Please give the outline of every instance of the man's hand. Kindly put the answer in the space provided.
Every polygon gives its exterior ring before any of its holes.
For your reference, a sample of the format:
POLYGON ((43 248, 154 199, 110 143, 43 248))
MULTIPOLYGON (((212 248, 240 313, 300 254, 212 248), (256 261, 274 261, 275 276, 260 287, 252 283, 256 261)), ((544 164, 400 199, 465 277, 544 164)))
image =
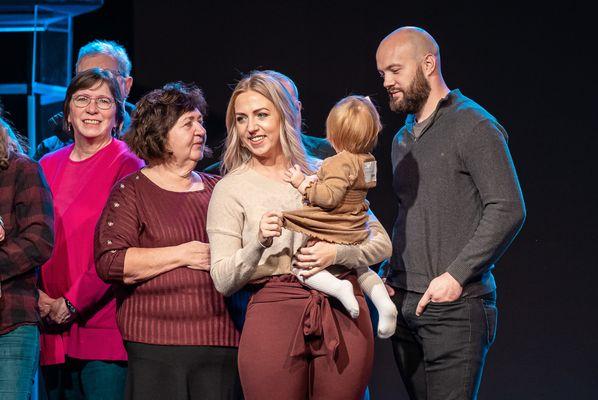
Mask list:
POLYGON ((332 243, 321 241, 309 241, 306 246, 301 248, 294 258, 294 267, 305 270, 301 275, 302 277, 307 278, 325 269, 334 263, 337 254, 336 245, 332 243))
POLYGON ((384 281, 384 285, 387 292, 390 298, 391 297, 395 295, 395 290, 389 285, 384 281))
POLYGON ((463 288, 447 271, 431 281, 425 293, 424 293, 417 306, 416 315, 420 316, 429 302, 448 302, 457 300, 461 296, 463 288))
POLYGON ((72 315, 66 305, 65 300, 62 296, 53 302, 50 308, 49 316, 54 323, 58 324, 62 324, 66 323, 71 320, 72 315))

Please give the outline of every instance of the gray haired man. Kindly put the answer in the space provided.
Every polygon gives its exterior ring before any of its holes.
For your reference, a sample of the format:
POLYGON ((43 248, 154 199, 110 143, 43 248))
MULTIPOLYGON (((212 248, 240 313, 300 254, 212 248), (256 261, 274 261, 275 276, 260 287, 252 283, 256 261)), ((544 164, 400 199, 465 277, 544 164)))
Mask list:
MULTIPOLYGON (((80 48, 76 64, 75 72, 79 73, 94 68, 99 68, 111 71, 117 78, 123 98, 127 98, 133 83, 133 78, 131 74, 132 65, 125 48, 116 42, 104 40, 94 40, 80 48)), ((59 149, 71 143, 73 139, 69 133, 62 130, 62 111, 52 117, 48 122, 50 128, 54 135, 45 139, 38 145, 34 157, 37 161, 44 155, 48 153, 59 149)), ((125 101, 125 116, 121 131, 124 132, 128 126, 130 121, 130 114, 134 109, 134 105, 125 101)))

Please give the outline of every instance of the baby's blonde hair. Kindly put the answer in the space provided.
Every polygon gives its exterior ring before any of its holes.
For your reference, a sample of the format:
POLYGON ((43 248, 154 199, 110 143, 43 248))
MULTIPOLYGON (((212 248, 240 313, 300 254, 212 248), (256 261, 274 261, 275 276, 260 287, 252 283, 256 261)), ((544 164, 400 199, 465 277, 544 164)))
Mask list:
POLYGON ((377 143, 377 137, 382 128, 379 115, 374 105, 368 97, 352 95, 344 98, 337 102, 328 115, 326 122, 326 137, 332 144, 336 151, 340 151, 344 150, 355 154, 371 152, 377 143))

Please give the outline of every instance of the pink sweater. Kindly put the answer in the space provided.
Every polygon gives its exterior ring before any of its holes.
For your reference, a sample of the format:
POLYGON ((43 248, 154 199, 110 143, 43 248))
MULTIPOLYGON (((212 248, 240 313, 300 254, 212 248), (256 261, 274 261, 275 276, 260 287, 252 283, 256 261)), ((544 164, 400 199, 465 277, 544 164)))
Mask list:
POLYGON ((41 268, 41 287, 49 296, 55 298, 63 296, 70 300, 80 315, 65 332, 42 332, 40 361, 42 365, 59 364, 65 362, 65 356, 88 360, 127 360, 126 354, 116 322, 116 303, 111 285, 104 283, 96 274, 93 253, 94 230, 112 187, 118 180, 143 166, 143 162, 130 151, 124 142, 114 139, 111 143, 88 159, 78 162, 69 159, 73 144, 43 157, 40 162, 53 195, 55 219, 55 244, 52 256, 41 268))

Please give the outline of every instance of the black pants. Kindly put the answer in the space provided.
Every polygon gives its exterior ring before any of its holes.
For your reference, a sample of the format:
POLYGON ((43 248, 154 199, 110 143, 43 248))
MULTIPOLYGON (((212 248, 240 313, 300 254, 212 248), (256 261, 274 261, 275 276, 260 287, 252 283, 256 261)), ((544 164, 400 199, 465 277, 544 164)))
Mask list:
POLYGON ((497 318, 495 292, 479 298, 461 298, 453 302, 429 303, 421 316, 416 316, 415 311, 422 294, 395 289, 396 293, 392 298, 399 311, 396 334, 391 338, 395 359, 407 391, 411 400, 433 400, 476 399, 481 379, 486 354, 495 337, 497 318))
POLYGON ((192 400, 196 399, 207 400, 233 400, 242 399, 242 393, 238 375, 237 362, 237 348, 209 346, 167 346, 125 342, 125 346, 129 357, 129 366, 126 385, 125 398, 131 400, 192 400))

